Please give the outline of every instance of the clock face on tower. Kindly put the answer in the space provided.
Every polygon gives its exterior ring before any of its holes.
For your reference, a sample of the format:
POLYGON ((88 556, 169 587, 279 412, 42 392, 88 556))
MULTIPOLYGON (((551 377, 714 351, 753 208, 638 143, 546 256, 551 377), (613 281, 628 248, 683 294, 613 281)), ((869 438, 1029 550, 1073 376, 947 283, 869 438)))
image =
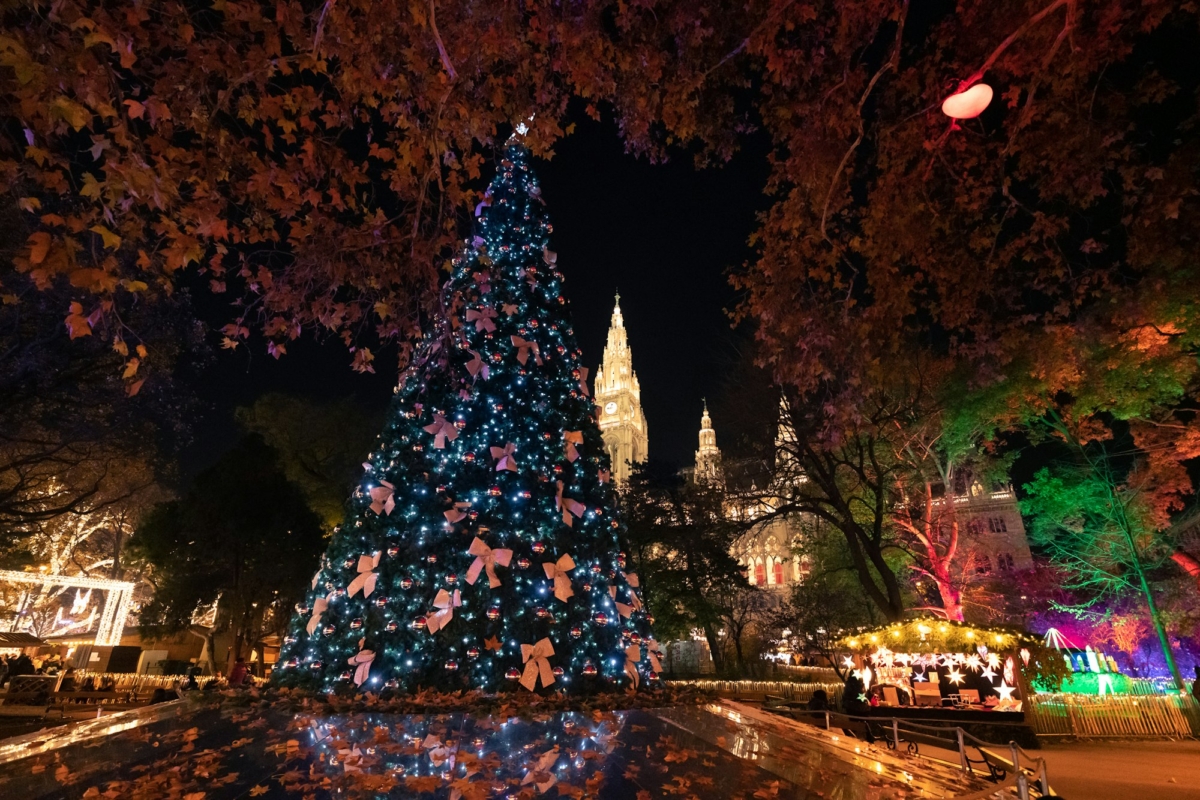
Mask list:
POLYGON ((606 404, 604 409, 606 414, 615 414, 617 410, 617 404, 611 401, 606 404))

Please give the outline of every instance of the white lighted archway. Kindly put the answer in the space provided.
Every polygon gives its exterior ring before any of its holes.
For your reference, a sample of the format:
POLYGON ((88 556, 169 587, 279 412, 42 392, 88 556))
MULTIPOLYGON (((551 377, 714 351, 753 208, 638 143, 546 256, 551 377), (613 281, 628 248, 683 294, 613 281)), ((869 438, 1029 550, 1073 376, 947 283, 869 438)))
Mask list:
MULTIPOLYGON (((124 626, 132 603, 134 586, 133 582, 89 577, 0 570, 0 583, 11 583, 21 585, 40 585, 44 588, 58 587, 88 589, 99 589, 105 592, 105 601, 96 632, 94 644, 98 646, 119 646, 124 626)), ((19 620, 15 618, 6 622, 11 630, 15 630, 19 620)))

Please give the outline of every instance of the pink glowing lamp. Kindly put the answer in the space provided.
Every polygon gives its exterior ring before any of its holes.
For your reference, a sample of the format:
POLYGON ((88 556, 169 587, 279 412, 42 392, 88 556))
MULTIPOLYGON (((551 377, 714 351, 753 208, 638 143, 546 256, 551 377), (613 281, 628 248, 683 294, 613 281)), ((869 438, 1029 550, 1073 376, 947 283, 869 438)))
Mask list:
POLYGON ((966 119, 975 118, 985 110, 993 98, 993 89, 985 83, 976 83, 965 90, 951 95, 943 101, 942 110, 944 114, 954 119, 966 119))

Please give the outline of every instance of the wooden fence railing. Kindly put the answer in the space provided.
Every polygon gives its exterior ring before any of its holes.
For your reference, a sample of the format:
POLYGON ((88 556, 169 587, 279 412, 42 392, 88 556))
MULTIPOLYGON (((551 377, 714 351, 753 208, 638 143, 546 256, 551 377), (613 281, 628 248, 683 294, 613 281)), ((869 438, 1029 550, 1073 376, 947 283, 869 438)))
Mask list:
POLYGON ((1063 693, 1042 693, 1026 699, 1026 719, 1038 735, 1057 736, 1106 737, 1150 736, 1184 737, 1200 734, 1200 705, 1192 698, 1176 694, 1160 695, 1110 695, 1104 697, 1063 693))

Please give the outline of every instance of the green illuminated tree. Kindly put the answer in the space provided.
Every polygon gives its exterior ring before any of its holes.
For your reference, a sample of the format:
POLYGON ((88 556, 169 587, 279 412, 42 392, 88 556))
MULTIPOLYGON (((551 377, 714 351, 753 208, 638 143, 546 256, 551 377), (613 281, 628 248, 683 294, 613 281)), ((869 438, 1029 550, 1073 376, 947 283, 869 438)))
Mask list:
POLYGON ((1072 458, 1038 472, 1024 488, 1029 496, 1021 502, 1022 512, 1030 517, 1030 543, 1044 551, 1066 576, 1064 587, 1074 592, 1078 601, 1061 607, 1077 614, 1102 613, 1123 598, 1142 597, 1166 663, 1180 690, 1184 687, 1148 573, 1170 560, 1171 551, 1155 522, 1153 471, 1147 467, 1145 455, 1130 451, 1116 452, 1104 438, 1088 438, 1053 416, 1047 423, 1066 445, 1072 458))
POLYGON ((292 624, 276 674, 280 683, 326 690, 500 689, 518 686, 579 692, 644 684, 656 670, 646 613, 617 543, 622 531, 608 479, 609 467, 562 291, 563 278, 548 247, 551 230, 527 149, 514 138, 501 153, 496 176, 477 210, 476 234, 452 264, 438 313, 402 376, 382 435, 365 463, 365 472, 292 624))

